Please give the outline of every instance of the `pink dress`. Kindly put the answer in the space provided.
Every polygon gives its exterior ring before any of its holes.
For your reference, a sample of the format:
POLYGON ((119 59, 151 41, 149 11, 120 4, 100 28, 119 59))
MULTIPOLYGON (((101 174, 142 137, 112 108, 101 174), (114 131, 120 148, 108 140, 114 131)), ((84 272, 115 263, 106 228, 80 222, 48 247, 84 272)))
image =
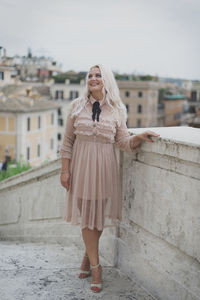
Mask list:
POLYGON ((71 175, 70 184, 70 188, 67 194, 65 216, 65 220, 73 225, 79 225, 82 229, 86 227, 93 229, 103 230, 103 228, 117 225, 117 221, 121 221, 122 215, 122 199, 118 166, 114 144, 123 151, 132 152, 138 151, 130 147, 130 141, 132 137, 129 133, 127 128, 125 119, 121 116, 121 123, 118 122, 112 113, 110 106, 106 103, 105 98, 99 101, 101 106, 101 112, 99 118, 99 123, 95 118, 95 121, 92 120, 92 104, 96 101, 91 95, 89 100, 77 117, 72 118, 68 116, 66 124, 65 132, 60 152, 61 157, 70 158, 70 171, 71 175))

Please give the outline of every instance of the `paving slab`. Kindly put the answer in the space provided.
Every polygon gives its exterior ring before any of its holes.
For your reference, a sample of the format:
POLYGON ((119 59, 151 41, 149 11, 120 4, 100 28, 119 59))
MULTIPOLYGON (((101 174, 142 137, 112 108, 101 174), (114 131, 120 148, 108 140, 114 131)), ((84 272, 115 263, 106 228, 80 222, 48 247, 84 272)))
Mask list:
POLYGON ((74 246, 64 246, 59 244, 25 243, 4 241, 0 241, 0 300, 45 300, 91 300, 95 299, 114 300, 156 300, 152 296, 135 282, 134 282, 119 270, 111 266, 100 256, 100 262, 103 268, 102 278, 103 282, 103 290, 97 294, 93 293, 90 289, 91 276, 85 279, 79 279, 78 275, 83 253, 84 252, 74 246))

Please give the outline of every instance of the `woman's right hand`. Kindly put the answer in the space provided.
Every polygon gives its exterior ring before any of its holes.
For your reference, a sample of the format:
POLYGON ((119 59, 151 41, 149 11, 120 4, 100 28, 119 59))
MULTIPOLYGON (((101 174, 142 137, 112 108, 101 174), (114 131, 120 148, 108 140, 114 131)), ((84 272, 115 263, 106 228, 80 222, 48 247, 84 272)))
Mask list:
POLYGON ((68 172, 64 173, 61 173, 60 177, 60 181, 62 186, 68 190, 66 191, 69 191, 70 185, 70 173, 68 172))

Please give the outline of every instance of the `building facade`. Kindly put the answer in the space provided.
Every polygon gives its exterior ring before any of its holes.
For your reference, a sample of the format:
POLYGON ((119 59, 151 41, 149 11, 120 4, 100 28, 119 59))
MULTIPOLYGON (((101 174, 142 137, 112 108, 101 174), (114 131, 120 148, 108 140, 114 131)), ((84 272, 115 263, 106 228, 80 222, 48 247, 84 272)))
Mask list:
POLYGON ((199 104, 200 106, 200 81, 194 81, 193 83, 192 81, 191 95, 190 100, 198 105, 199 104))
POLYGON ((128 115, 127 127, 134 127, 132 128, 141 127, 152 127, 157 126, 157 117, 158 95, 159 85, 157 82, 143 81, 117 81, 120 92, 121 99, 126 106, 128 115))
POLYGON ((182 122, 183 110, 183 105, 185 100, 185 96, 183 95, 166 95, 163 100, 164 106, 164 125, 165 127, 170 126, 180 126, 182 122))
POLYGON ((6 156, 15 161, 23 160, 27 161, 32 165, 39 165, 46 160, 51 160, 57 158, 57 113, 58 105, 49 101, 36 101, 32 99, 25 100, 15 99, 8 99, 5 101, 0 101, 0 160, 4 161, 6 156))
POLYGON ((2 64, 0 60, 0 87, 5 86, 3 85, 11 84, 15 83, 15 79, 12 76, 12 72, 14 72, 14 69, 11 67, 4 65, 3 66, 3 62, 2 64))
POLYGON ((59 100, 72 100, 82 95, 83 95, 85 88, 85 80, 81 80, 80 83, 70 83, 70 80, 68 79, 65 80, 65 83, 55 83, 55 82, 52 78, 50 88, 50 94, 52 99, 59 100))
POLYGON ((193 81, 192 84, 191 92, 188 103, 189 107, 189 115, 187 121, 187 122, 189 125, 190 126, 200 128, 200 81, 193 81))
POLYGON ((6 53, 6 49, 2 47, 0 47, 0 61, 2 61, 4 65, 11 68, 12 67, 14 73, 17 78, 23 81, 43 81, 48 80, 50 79, 52 75, 57 75, 55 74, 61 73, 61 65, 56 62, 53 58, 44 56, 33 56, 31 51, 29 48, 27 55, 24 56, 16 55, 12 57, 8 57, 6 53))

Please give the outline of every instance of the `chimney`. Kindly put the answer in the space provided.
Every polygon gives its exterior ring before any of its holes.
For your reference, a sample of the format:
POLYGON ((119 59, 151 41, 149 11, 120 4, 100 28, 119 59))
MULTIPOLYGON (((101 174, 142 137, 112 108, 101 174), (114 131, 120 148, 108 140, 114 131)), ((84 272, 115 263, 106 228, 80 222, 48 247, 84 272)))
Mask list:
POLYGON ((3 58, 6 58, 6 50, 7 49, 3 48, 3 58))
POLYGON ((68 79, 65 80, 65 85, 70 85, 70 80, 68 79))

